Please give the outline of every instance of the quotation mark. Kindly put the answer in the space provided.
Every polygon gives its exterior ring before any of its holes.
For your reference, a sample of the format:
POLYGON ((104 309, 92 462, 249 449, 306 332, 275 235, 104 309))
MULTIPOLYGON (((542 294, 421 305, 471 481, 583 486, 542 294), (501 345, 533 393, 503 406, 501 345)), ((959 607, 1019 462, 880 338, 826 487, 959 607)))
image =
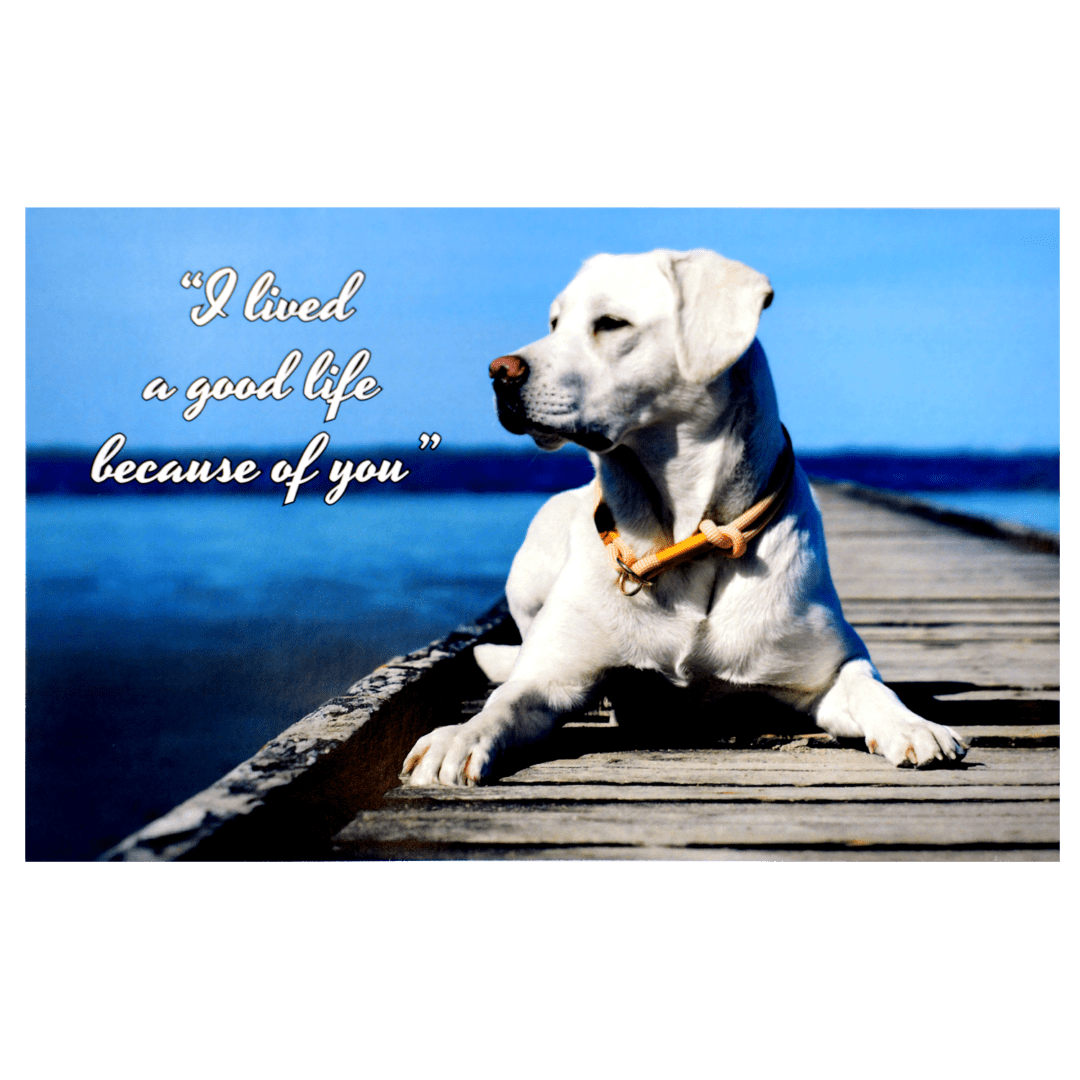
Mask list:
POLYGON ((434 433, 429 436, 427 433, 422 433, 419 437, 421 450, 428 448, 433 450, 438 446, 441 441, 441 435, 434 433))
POLYGON ((192 272, 186 272, 179 283, 185 288, 201 288, 203 284, 202 271, 196 271, 193 277, 192 272))

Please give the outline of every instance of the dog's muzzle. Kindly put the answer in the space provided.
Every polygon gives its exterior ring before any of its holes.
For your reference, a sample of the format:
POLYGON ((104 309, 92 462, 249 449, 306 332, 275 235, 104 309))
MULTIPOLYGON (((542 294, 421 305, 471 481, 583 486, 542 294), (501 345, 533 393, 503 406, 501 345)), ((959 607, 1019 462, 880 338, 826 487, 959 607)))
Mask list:
POLYGON ((520 395, 520 391, 528 376, 529 370, 525 361, 521 357, 510 355, 497 358, 489 365, 489 373, 492 379, 495 392, 499 422, 509 431, 514 434, 524 434, 529 433, 530 427, 520 395))
POLYGON ((550 435, 562 440, 572 440, 587 449, 602 452, 613 447, 612 441, 600 432, 588 430, 568 431, 555 428, 547 424, 529 418, 521 397, 521 391, 529 376, 529 366, 521 356, 507 355, 495 359, 489 366, 489 373, 493 381, 496 398, 499 421, 510 432, 516 434, 550 435))

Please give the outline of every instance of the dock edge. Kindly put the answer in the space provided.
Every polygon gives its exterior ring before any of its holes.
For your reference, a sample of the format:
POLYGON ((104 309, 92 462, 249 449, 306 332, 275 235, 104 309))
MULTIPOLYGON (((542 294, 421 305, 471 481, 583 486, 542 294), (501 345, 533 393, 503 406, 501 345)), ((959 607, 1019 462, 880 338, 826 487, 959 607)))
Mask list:
POLYGON ((100 855, 98 861, 254 860, 267 861, 326 858, 330 837, 361 809, 377 805, 383 794, 397 783, 397 770, 416 738, 442 723, 458 723, 462 697, 483 695, 487 681, 471 657, 472 646, 482 641, 515 641, 517 633, 503 600, 475 623, 462 625, 445 637, 411 653, 391 659, 266 743, 258 752, 211 785, 100 855))

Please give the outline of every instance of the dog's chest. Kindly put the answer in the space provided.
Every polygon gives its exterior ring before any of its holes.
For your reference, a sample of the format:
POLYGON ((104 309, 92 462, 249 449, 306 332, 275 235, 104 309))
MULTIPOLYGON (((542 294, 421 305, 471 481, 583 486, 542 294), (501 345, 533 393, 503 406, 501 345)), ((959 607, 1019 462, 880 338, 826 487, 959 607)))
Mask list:
POLYGON ((634 666, 654 668, 678 685, 702 676, 742 681, 756 676, 754 660, 769 652, 769 640, 774 632, 773 618, 762 617, 768 607, 766 581, 759 579, 750 580, 723 557, 709 557, 673 570, 623 613, 634 625, 625 638, 633 643, 634 666))

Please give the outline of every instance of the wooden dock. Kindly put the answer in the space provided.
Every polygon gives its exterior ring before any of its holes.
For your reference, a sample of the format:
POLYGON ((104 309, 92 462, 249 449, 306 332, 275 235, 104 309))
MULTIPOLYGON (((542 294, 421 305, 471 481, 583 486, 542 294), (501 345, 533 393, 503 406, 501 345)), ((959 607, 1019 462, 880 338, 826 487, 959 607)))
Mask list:
POLYGON ((853 740, 838 740, 816 730, 808 719, 763 696, 741 699, 738 726, 725 721, 722 712, 639 672, 613 676, 596 708, 574 717, 549 740, 505 762, 493 782, 474 789, 400 789, 396 773, 419 734, 477 713, 490 689, 471 656, 477 641, 513 641, 517 633, 503 608, 412 654, 390 661, 282 733, 226 776, 101 856, 106 860, 516 859, 1055 860, 1059 859, 1059 748, 1058 557, 1053 539, 950 515, 875 491, 836 484, 816 486, 825 521, 833 576, 849 619, 867 643, 884 678, 915 712, 958 729, 972 744, 966 760, 954 768, 895 769, 853 740))
MULTIPOLYGON (((357 859, 690 859, 1057 860, 1059 835, 1059 756, 1058 557, 999 537, 983 537, 897 509, 897 500, 867 501, 865 491, 818 485, 834 579, 850 621, 864 638, 881 673, 912 709, 958 729, 972 744, 961 768, 895 769, 854 742, 832 739, 803 718, 761 698, 754 719, 737 732, 725 731, 719 718, 704 724, 665 725, 661 707, 654 729, 620 726, 607 707, 578 718, 498 781, 475 789, 395 789, 381 807, 363 810, 332 838, 333 856, 357 859)), ((464 703, 464 716, 477 712, 483 699, 464 703)))

